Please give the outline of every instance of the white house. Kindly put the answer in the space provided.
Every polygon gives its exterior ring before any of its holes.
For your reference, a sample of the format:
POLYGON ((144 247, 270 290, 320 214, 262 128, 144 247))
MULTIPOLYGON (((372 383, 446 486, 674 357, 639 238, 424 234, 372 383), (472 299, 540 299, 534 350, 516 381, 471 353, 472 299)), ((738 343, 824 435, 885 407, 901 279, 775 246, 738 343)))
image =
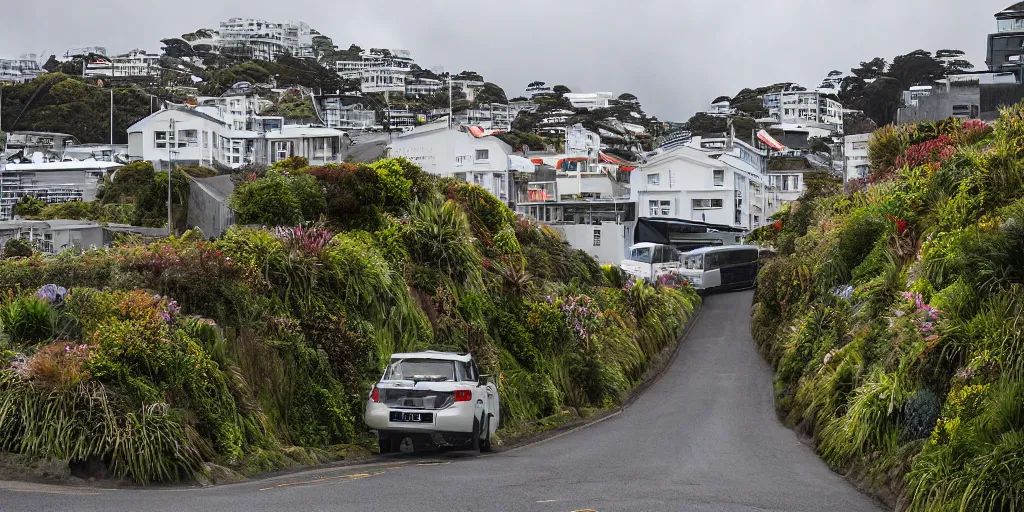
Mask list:
POLYGON ((37 62, 35 54, 23 54, 17 59, 8 59, 0 58, 0 84, 5 83, 23 83, 34 79, 45 72, 37 62))
POLYGON ((129 127, 129 158, 134 161, 143 160, 152 162, 158 169, 166 169, 172 160, 176 165, 198 165, 227 168, 238 168, 250 163, 268 165, 293 156, 308 158, 310 165, 320 165, 339 161, 348 137, 346 133, 336 129, 282 124, 280 118, 265 117, 256 119, 255 129, 237 130, 215 114, 217 110, 201 107, 194 108, 179 107, 157 111, 129 127))
POLYGON ((418 165, 426 172, 444 177, 453 177, 481 186, 506 203, 516 201, 513 196, 512 175, 517 172, 532 171, 532 164, 514 155, 511 147, 493 136, 476 136, 465 127, 448 128, 447 119, 415 128, 393 139, 389 147, 390 157, 403 157, 418 165))
MULTIPOLYGON (((826 135, 833 131, 843 132, 843 106, 828 93, 816 91, 780 91, 763 95, 763 104, 768 113, 768 117, 781 125, 792 125, 803 128, 817 128, 823 131, 826 135)), ((813 132, 810 136, 819 136, 813 132)))
POLYGON ((159 76, 160 72, 159 62, 160 56, 156 54, 151 54, 139 49, 135 49, 130 52, 110 59, 97 59, 87 63, 83 75, 90 77, 154 77, 159 76))
POLYGON ((730 226, 741 229, 750 230, 763 225, 779 206, 778 199, 771 188, 755 149, 737 140, 722 150, 699 149, 699 142, 681 145, 656 154, 631 174, 631 193, 640 217, 683 219, 730 226))
POLYGON ((595 93, 568 93, 564 94, 564 98, 569 101, 574 108, 578 108, 591 110, 601 108, 608 108, 611 100, 615 97, 612 92, 597 92, 595 93))
POLYGON ((737 110, 731 106, 729 100, 713 103, 706 112, 708 115, 716 117, 725 117, 736 114, 737 110))
POLYGON ((869 175, 868 162, 868 144, 872 134, 859 134, 857 135, 848 135, 843 138, 844 150, 844 181, 849 181, 855 179, 865 178, 869 175))

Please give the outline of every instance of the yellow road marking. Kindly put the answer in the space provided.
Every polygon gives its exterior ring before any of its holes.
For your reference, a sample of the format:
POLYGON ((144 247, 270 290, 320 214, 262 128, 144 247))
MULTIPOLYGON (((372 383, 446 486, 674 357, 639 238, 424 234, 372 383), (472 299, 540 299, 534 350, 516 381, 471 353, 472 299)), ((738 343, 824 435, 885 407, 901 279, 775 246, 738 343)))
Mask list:
POLYGON ((295 482, 289 482, 276 485, 269 487, 258 489, 261 491, 271 490, 273 489, 293 486, 320 483, 327 481, 338 480, 356 480, 379 475, 384 473, 386 471, 377 471, 379 472, 367 473, 363 473, 320 478, 311 480, 295 482))
MULTIPOLYGON (((388 471, 412 466, 408 463, 398 463, 400 464, 382 468, 375 472, 352 474, 318 478, 309 480, 293 482, 287 482, 259 489, 261 491, 271 490, 279 488, 320 483, 328 481, 355 480, 366 478, 383 474, 388 471)), ((428 462, 414 464, 417 466, 433 466, 449 464, 452 461, 441 461, 439 462, 428 462)))

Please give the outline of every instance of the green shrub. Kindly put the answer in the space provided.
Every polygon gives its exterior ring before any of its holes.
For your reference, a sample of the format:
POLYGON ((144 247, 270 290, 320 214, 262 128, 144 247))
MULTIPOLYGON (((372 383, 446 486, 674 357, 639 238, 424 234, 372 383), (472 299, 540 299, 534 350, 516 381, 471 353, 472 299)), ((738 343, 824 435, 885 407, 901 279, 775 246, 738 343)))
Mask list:
POLYGON ((4 244, 4 249, 3 254, 5 258, 30 257, 33 253, 30 243, 26 240, 18 238, 14 238, 7 240, 4 244))
POLYGON ((237 221, 242 224, 260 224, 269 226, 294 225, 303 221, 303 206, 295 195, 288 178, 278 173, 270 173, 265 177, 246 182, 237 187, 229 200, 231 207, 236 211, 237 221))

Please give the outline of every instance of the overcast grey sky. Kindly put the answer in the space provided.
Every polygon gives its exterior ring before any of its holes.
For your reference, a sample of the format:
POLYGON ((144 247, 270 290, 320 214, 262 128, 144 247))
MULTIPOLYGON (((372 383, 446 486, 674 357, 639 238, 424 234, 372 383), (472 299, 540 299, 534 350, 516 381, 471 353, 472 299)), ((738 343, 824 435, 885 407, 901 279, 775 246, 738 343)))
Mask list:
POLYGON ((510 97, 520 94, 530 80, 566 85, 576 92, 603 91, 635 93, 648 113, 664 120, 683 121, 721 94, 733 95, 741 88, 791 80, 812 87, 832 68, 847 72, 860 61, 880 56, 887 58, 916 49, 962 48, 977 68, 984 68, 986 35, 995 30, 994 13, 1015 2, 1011 0, 518 0, 351 0, 314 2, 307 0, 174 0, 168 3, 133 0, 50 0, 45 2, 4 0, 4 27, 0 32, 0 56, 11 57, 23 53, 61 54, 72 47, 105 46, 111 52, 123 52, 136 47, 159 53, 160 40, 204 27, 213 28, 228 17, 255 17, 275 21, 305 21, 338 44, 409 49, 422 67, 442 66, 448 71, 474 70, 502 86, 510 97))

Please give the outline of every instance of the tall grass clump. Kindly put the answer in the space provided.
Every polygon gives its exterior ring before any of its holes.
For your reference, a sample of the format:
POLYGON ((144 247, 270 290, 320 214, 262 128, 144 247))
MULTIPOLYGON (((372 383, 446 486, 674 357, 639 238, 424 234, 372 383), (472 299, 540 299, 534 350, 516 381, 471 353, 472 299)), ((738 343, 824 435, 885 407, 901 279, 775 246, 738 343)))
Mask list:
POLYGON ((762 268, 752 316, 752 334, 776 369, 776 399, 786 421, 812 435, 819 452, 832 466, 861 480, 899 509, 927 511, 1024 510, 1022 431, 1022 298, 1024 291, 1024 158, 1024 105, 1004 109, 995 123, 951 120, 883 128, 874 134, 869 145, 873 179, 838 195, 803 197, 797 205, 779 215, 776 229, 760 230, 759 239, 780 249, 784 255, 762 268), (828 321, 825 312, 840 307, 842 321, 828 321), (815 211, 816 223, 795 215, 798 211, 815 211), (796 224, 802 231, 787 233, 785 226, 796 224))

